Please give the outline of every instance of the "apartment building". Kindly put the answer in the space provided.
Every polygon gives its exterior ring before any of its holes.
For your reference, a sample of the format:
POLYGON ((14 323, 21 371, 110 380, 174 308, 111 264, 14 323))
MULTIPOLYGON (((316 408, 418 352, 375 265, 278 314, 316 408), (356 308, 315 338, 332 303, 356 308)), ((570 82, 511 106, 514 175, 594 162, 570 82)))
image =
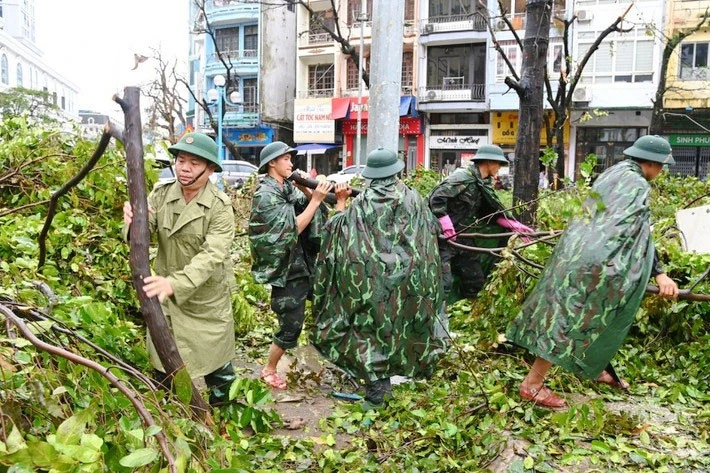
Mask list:
MULTIPOLYGON (((242 159, 257 164, 260 148, 276 140, 292 142, 292 127, 296 46, 295 9, 293 5, 271 6, 258 2, 248 2, 233 0, 206 0, 204 13, 190 0, 189 5, 192 31, 189 55, 189 84, 197 99, 190 98, 188 120, 193 129, 214 135, 207 112, 199 105, 206 98, 211 104, 211 112, 216 118, 222 106, 222 133, 237 146, 242 159), (226 83, 221 87, 214 80, 220 76, 226 83), (209 27, 215 39, 204 31, 209 27), (218 96, 218 89, 223 91, 222 97, 218 96)), ((224 157, 230 159, 226 151, 224 157)))
MULTIPOLYGON (((336 2, 336 10, 332 10, 330 0, 313 0, 308 3, 312 12, 302 6, 297 6, 297 25, 298 45, 296 71, 296 85, 297 93, 294 109, 294 140, 305 152, 298 163, 301 168, 316 168, 319 173, 328 174, 356 162, 358 121, 361 132, 359 163, 366 162, 369 91, 360 83, 359 64, 348 54, 343 53, 341 45, 325 30, 334 30, 337 22, 342 36, 358 51, 362 42, 363 69, 369 71, 369 59, 371 55, 373 0, 367 0, 366 16, 360 17, 362 2, 358 0, 340 0, 336 2)), ((399 152, 409 169, 424 163, 425 144, 421 118, 417 111, 416 87, 418 22, 416 0, 405 0, 403 24, 403 43, 399 131, 399 152)))
POLYGON ((78 88, 71 82, 47 65, 42 58, 42 53, 35 43, 35 29, 34 0, 3 0, 0 4, 0 91, 5 91, 11 88, 20 87, 48 92, 54 104, 58 106, 64 118, 78 120, 78 114, 76 98, 78 93, 78 88))
MULTIPOLYGON (((710 171, 710 72, 709 66, 710 44, 710 20, 702 29, 685 38, 670 59, 667 72, 667 89, 664 95, 664 105, 662 132, 671 143, 676 164, 671 167, 671 172, 706 179, 710 171)), ((666 37, 672 37, 679 31, 693 29, 699 23, 701 15, 710 8, 710 1, 669 0, 667 4, 665 28, 666 37)))

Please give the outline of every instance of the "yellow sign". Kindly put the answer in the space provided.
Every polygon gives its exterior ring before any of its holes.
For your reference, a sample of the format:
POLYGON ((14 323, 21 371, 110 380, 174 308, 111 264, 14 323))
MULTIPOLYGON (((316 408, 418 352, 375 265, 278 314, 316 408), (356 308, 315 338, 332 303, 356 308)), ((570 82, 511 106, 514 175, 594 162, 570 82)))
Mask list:
MULTIPOLYGON (((491 112, 492 136, 492 143, 498 145, 515 145, 518 127, 518 111, 506 111, 504 112, 491 112)), ((540 139, 540 147, 545 147, 547 143, 547 134, 543 123, 540 139)), ((570 129, 569 119, 564 128, 564 139, 567 144, 569 143, 570 129)), ((549 122, 552 122, 554 118, 553 112, 549 111, 547 113, 549 122)))

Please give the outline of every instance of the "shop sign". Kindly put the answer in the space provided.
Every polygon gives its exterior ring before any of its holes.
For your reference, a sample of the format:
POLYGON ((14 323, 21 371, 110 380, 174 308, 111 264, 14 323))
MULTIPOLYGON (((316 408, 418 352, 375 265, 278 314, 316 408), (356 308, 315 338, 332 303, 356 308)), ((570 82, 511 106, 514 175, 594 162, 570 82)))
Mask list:
POLYGON ((710 134, 688 134, 686 135, 669 135, 669 143, 673 146, 682 146, 705 147, 710 147, 710 134))
POLYGON ((235 142, 237 146, 247 147, 248 146, 265 146, 273 141, 273 129, 263 127, 265 128, 243 128, 229 129, 225 130, 227 136, 230 141, 235 142))
MULTIPOLYGON (((399 123, 399 135, 415 135, 421 133, 421 119, 417 117, 401 117, 399 123)), ((343 120, 342 125, 342 132, 346 135, 357 135, 357 120, 343 120)), ((368 130, 368 120, 361 120, 361 131, 363 135, 366 135, 368 130)))
MULTIPOLYGON (((515 145, 518 127, 518 111, 507 111, 505 112, 491 112, 492 140, 493 144, 500 145, 515 145)), ((540 133, 540 143, 542 147, 546 146, 547 140, 547 135, 544 123, 540 133)), ((569 143, 570 128, 569 119, 564 128, 564 140, 569 143)), ((551 123, 555 116, 552 112, 547 112, 548 119, 551 123)))
POLYGON ((314 98, 312 99, 296 99, 294 102, 294 141, 298 143, 321 142, 329 143, 334 142, 335 132, 335 123, 331 116, 332 109, 331 98, 314 98))
POLYGON ((488 136, 462 135, 448 135, 446 136, 429 136, 429 147, 432 149, 477 149, 481 146, 489 143, 488 136))

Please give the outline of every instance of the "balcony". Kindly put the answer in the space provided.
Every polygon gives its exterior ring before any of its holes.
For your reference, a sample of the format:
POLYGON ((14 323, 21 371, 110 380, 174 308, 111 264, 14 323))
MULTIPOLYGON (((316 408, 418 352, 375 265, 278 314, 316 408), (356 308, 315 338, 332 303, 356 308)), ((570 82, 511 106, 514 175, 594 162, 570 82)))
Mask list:
POLYGON ((323 32, 322 31, 316 32, 310 31, 302 34, 299 38, 299 47, 309 47, 318 46, 323 47, 332 46, 334 41, 329 33, 323 32))
POLYGON ((472 31, 483 32, 487 31, 487 22, 485 18, 478 14, 467 14, 463 15, 435 16, 420 21, 420 30, 421 34, 445 33, 459 31, 472 31))
POLYGON ((334 97, 335 88, 314 88, 312 89, 298 91, 297 96, 299 98, 330 98, 334 97))
MULTIPOLYGON (((224 127, 234 127, 245 128, 257 126, 259 122, 258 104, 244 104, 246 105, 235 107, 227 106, 222 121, 224 127)), ((203 121, 203 125, 206 129, 211 127, 208 116, 205 114, 203 121)))
POLYGON ((469 84, 463 83, 463 77, 457 77, 455 78, 445 78, 444 83, 440 86, 434 86, 420 87, 418 90, 418 99, 420 103, 435 102, 467 101, 480 102, 485 102, 485 84, 469 84))
POLYGON ((206 2, 206 7, 207 17, 210 23, 214 26, 218 26, 224 24, 230 24, 249 21, 258 21, 260 8, 259 3, 245 3, 235 0, 211 0, 206 2))
MULTIPOLYGON (((240 75, 244 74, 255 73, 258 68, 259 63, 258 50, 228 50, 221 52, 222 57, 227 64, 231 64, 235 73, 240 75)), ((205 70, 205 75, 209 76, 220 73, 224 73, 225 66, 220 60, 217 53, 212 53, 208 58, 205 70)))

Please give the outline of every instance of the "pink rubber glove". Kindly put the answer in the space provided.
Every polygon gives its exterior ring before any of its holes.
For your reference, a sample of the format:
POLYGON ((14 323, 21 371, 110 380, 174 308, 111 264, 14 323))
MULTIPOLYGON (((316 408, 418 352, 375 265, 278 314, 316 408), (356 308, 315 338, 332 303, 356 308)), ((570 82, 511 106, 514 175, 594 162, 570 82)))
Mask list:
MULTIPOLYGON (((521 223, 516 220, 502 216, 497 218, 496 223, 502 227, 517 233, 534 233, 534 230, 521 223)), ((531 241, 529 237, 522 236, 521 238, 525 243, 529 243, 531 241)))
POLYGON ((445 214, 445 216, 438 218, 442 228, 442 233, 444 237, 454 241, 456 240, 456 233, 452 222, 449 216, 445 214))

